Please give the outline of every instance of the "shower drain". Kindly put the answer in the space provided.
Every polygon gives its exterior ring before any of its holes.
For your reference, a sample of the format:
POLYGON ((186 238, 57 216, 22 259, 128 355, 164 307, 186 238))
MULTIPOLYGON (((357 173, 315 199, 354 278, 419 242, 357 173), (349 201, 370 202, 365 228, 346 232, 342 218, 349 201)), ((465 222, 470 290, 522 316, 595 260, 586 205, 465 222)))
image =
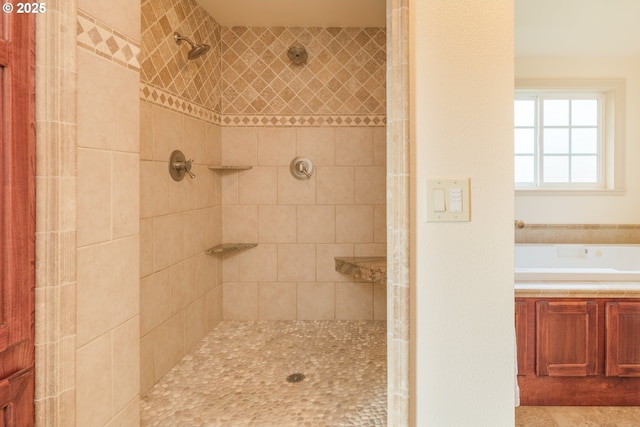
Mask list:
POLYGON ((294 383, 296 383, 302 381, 305 377, 305 375, 301 373, 295 373, 290 375, 285 379, 289 382, 294 383))

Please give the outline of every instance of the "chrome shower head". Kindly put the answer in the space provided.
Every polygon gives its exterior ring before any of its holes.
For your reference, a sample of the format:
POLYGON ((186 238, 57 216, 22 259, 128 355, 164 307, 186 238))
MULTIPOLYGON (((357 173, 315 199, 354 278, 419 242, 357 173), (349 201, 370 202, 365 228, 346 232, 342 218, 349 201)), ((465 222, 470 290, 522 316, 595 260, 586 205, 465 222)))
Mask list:
POLYGON ((174 32, 174 41, 178 44, 183 40, 187 42, 191 47, 190 51, 188 53, 188 59, 193 60, 199 57, 205 53, 210 49, 210 46, 206 44, 196 44, 188 38, 181 35, 177 32, 174 32))

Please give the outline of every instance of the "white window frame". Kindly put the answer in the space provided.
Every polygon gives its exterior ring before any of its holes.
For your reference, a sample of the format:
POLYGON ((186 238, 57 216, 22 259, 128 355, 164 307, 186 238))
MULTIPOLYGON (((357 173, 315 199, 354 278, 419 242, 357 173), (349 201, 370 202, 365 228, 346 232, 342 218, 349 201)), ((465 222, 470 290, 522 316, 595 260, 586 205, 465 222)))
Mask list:
MULTIPOLYGON (((515 187, 517 194, 541 194, 565 192, 572 193, 586 193, 590 192, 599 193, 603 191, 624 191, 624 103, 625 81, 620 79, 597 79, 593 80, 571 79, 517 79, 515 86, 515 99, 525 99, 535 97, 546 99, 554 98, 561 99, 579 99, 583 97, 592 98, 596 95, 603 100, 599 103, 601 108, 599 129, 601 133, 599 140, 599 175, 597 183, 542 183, 538 175, 539 171, 536 164, 535 185, 519 185, 515 187)), ((537 116, 536 131, 536 145, 535 162, 542 162, 541 145, 538 140, 539 121, 537 116)))

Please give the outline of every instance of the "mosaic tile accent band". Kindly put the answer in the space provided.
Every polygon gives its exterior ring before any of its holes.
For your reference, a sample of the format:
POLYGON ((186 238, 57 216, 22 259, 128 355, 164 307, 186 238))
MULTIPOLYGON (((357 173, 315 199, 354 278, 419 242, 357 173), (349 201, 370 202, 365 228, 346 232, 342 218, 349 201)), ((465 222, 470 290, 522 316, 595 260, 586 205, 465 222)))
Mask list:
POLYGON ((153 86, 145 83, 141 83, 140 98, 145 101, 164 107, 168 109, 182 113, 195 118, 219 125, 221 124, 221 118, 220 114, 212 110, 206 108, 195 103, 153 86))
POLYGON ((140 46, 133 40, 109 27, 103 23, 82 11, 78 11, 77 16, 77 45, 86 49, 111 61, 135 71, 140 71, 140 65, 138 59, 140 52, 140 46))

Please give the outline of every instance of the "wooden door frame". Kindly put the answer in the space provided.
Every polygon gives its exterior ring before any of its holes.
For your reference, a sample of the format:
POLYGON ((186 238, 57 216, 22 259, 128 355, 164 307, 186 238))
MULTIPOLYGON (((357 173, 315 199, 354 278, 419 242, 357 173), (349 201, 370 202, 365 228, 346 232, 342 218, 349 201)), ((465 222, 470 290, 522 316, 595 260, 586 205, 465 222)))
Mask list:
POLYGON ((0 352, 2 359, 0 374, 0 396, 5 424, 27 426, 34 424, 35 296, 35 99, 35 17, 30 14, 5 13, 1 16, 3 32, 0 42, 0 59, 3 75, 1 87, 2 113, 0 127, 2 158, 0 165, 0 208, 2 215, 0 226, 1 297, 0 312, 0 352))

